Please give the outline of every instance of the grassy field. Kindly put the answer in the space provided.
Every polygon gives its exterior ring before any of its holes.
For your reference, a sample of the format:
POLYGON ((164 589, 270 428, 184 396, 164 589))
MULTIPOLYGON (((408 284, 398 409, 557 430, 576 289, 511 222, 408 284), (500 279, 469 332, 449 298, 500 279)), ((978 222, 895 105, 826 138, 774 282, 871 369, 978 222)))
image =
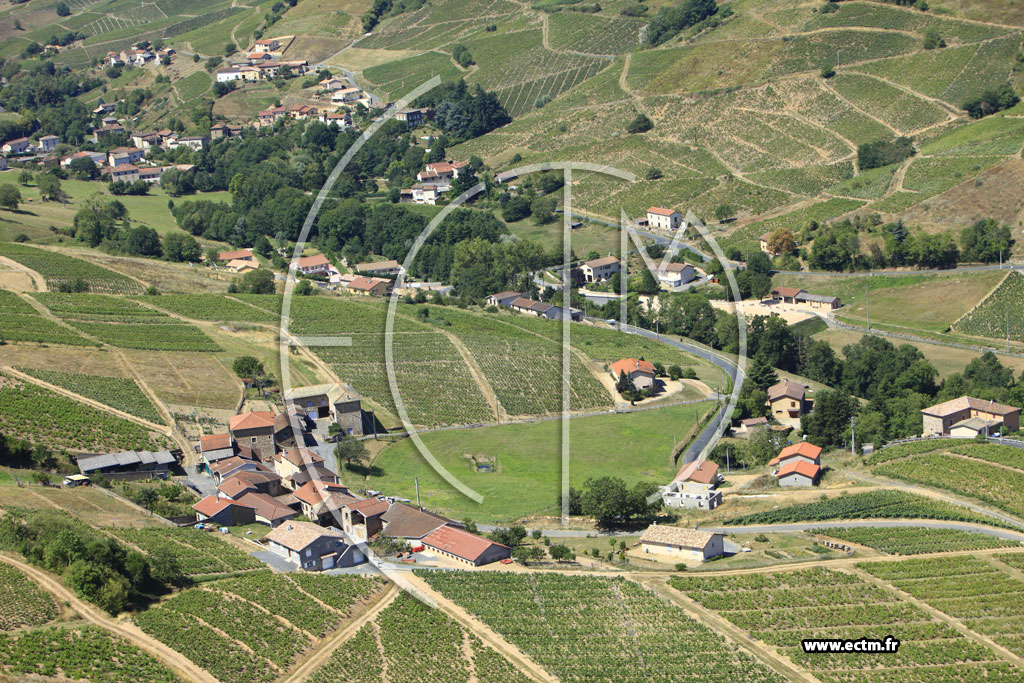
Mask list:
MULTIPOLYGON (((559 485, 561 474, 560 421, 487 427, 469 430, 422 434, 425 444, 444 467, 485 498, 481 506, 455 491, 424 461, 411 441, 403 440, 385 449, 374 463, 384 474, 368 478, 365 485, 415 499, 414 478, 418 478, 422 505, 463 520, 507 522, 527 515, 555 513, 559 510, 559 485), (473 457, 493 458, 494 472, 474 471, 473 457)), ((628 482, 663 483, 673 476, 677 468, 671 458, 673 443, 687 436, 697 417, 712 409, 711 403, 694 406, 678 406, 638 413, 582 418, 571 420, 570 473, 572 484, 578 488, 587 478, 613 474, 628 482)))
POLYGON ((897 276, 886 275, 855 277, 840 277, 780 274, 774 277, 773 285, 803 288, 813 293, 840 297, 844 306, 836 311, 837 317, 853 324, 865 325, 867 316, 867 307, 869 299, 871 322, 934 332, 946 332, 954 322, 969 311, 1000 283, 1006 274, 998 271, 981 271, 942 275, 908 273, 897 276))

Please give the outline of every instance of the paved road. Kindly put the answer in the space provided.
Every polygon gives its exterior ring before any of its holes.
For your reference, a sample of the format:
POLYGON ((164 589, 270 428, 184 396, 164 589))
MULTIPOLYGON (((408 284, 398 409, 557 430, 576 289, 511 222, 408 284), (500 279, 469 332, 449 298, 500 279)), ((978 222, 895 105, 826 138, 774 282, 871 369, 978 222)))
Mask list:
MULTIPOLYGON (((626 324, 617 326, 621 331, 654 340, 694 354, 720 368, 732 379, 734 386, 739 386, 744 378, 735 362, 723 355, 696 344, 674 340, 645 329, 626 324)), ((703 450, 707 447, 713 446, 721 437, 723 429, 722 424, 724 420, 727 404, 723 404, 705 427, 683 453, 680 458, 680 464, 684 464, 694 461, 703 450)))
POLYGON ((942 529, 961 530, 1024 543, 1024 532, 993 528, 962 522, 923 520, 863 520, 843 522, 828 521, 750 526, 698 527, 704 531, 719 532, 727 534, 744 533, 771 533, 802 532, 819 528, 891 528, 924 527, 932 529, 942 529))

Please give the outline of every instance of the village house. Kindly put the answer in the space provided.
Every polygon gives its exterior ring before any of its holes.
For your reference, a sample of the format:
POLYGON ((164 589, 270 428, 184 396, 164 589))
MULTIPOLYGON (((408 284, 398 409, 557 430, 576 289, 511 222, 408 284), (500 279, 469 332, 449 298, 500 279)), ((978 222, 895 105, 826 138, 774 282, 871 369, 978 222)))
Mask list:
POLYGON ((997 433, 1010 433, 1020 430, 1020 409, 1012 406, 965 396, 920 410, 923 416, 923 435, 971 437, 981 434, 986 436, 997 433))
POLYGON ((144 150, 161 146, 162 139, 158 132, 152 131, 145 133, 138 132, 132 134, 131 139, 133 145, 137 148, 144 150))
POLYGON ((350 386, 336 383, 327 383, 316 385, 290 388, 284 394, 285 405, 292 405, 302 408, 312 419, 329 419, 340 426, 344 435, 363 435, 363 420, 360 395, 350 386))
POLYGON ((243 79, 243 73, 240 66, 234 66, 218 70, 215 74, 216 80, 219 83, 229 82, 243 79))
POLYGON ((670 209, 655 207, 650 207, 646 213, 647 223, 648 227, 670 230, 675 230, 682 224, 682 215, 677 211, 670 209))
POLYGON ((274 469, 277 474, 286 479, 311 466, 324 464, 324 459, 311 449, 303 447, 296 448, 288 448, 278 453, 273 454, 274 469))
POLYGON ((318 255, 308 256, 298 258, 295 262, 297 271, 305 275, 309 275, 328 276, 334 268, 329 259, 325 255, 319 254, 318 255))
POLYGON ((115 112, 117 105, 116 103, 105 103, 100 99, 96 108, 92 112, 94 116, 101 116, 115 112))
POLYGON ((197 521, 215 524, 223 527, 247 525, 255 523, 255 512, 253 508, 230 498, 225 498, 211 495, 204 498, 192 506, 196 513, 197 521))
POLYGON ((382 530, 384 523, 382 517, 388 510, 390 506, 387 502, 376 498, 348 502, 342 509, 343 528, 346 534, 360 542, 366 542, 382 530))
POLYGON ((82 474, 87 476, 94 473, 100 473, 106 475, 113 475, 123 473, 150 472, 155 474, 167 472, 172 466, 177 465, 177 458, 168 450, 163 450, 158 452, 129 450, 116 453, 104 454, 81 455, 77 457, 77 464, 82 474))
POLYGON ((91 159, 96 166, 100 166, 106 163, 107 155, 101 152, 87 151, 81 151, 70 155, 61 160, 60 165, 65 168, 69 168, 74 161, 78 159, 85 158, 91 159))
POLYGON ((609 256, 591 260, 582 264, 581 268, 586 282, 601 282, 610 278, 621 270, 621 265, 618 258, 609 255, 609 256))
POLYGON ((218 261, 230 261, 239 260, 255 262, 256 260, 252 248, 247 248, 231 251, 223 251, 218 253, 217 258, 218 261))
POLYGON ((344 506, 356 501, 355 497, 350 494, 348 488, 340 484, 315 480, 311 480, 294 490, 294 497, 299 501, 302 515, 318 524, 325 525, 337 524, 343 513, 344 506))
POLYGON ((112 135, 125 134, 126 130, 120 123, 106 123, 100 127, 95 129, 93 133, 93 141, 99 143, 106 139, 112 135))
POLYGON ((202 136, 183 136, 168 144, 168 149, 175 149, 179 147, 186 147, 194 151, 200 151, 206 148, 209 143, 209 138, 202 136))
POLYGON ((772 233, 768 232, 761 235, 759 239, 759 246, 761 251, 773 257, 779 255, 770 250, 769 244, 771 237, 772 233))
POLYGON ((289 493, 284 489, 281 477, 256 462, 258 469, 244 469, 236 470, 218 485, 218 491, 221 496, 237 499, 249 492, 254 492, 264 494, 276 499, 289 493))
POLYGON ((521 292, 506 291, 495 294, 489 295, 486 300, 488 305, 497 306, 508 306, 517 299, 522 298, 521 292))
POLYGON ((287 117, 287 109, 283 106, 279 106, 264 110, 258 112, 258 118, 260 126, 271 126, 279 120, 287 117))
POLYGON ((409 197, 414 203, 434 205, 440 196, 450 190, 450 185, 418 183, 409 188, 409 197))
POLYGON ((389 279, 360 276, 352 279, 347 285, 347 288, 355 293, 370 296, 385 296, 391 294, 393 287, 393 281, 389 279))
POLYGON ((103 174, 109 176, 111 180, 132 183, 139 180, 139 168, 133 164, 124 164, 104 170, 103 174))
POLYGON ((108 163, 111 168, 115 168, 122 165, 131 164, 135 164, 143 159, 145 155, 144 150, 136 147, 118 147, 109 151, 108 156, 108 163))
POLYGON ((48 153, 54 150, 57 145, 60 144, 60 137, 55 135, 46 135, 39 138, 37 148, 40 153, 48 153))
POLYGON ((0 149, 5 154, 22 154, 30 150, 31 143, 29 139, 25 137, 21 137, 4 142, 0 149))
POLYGON ((703 509, 712 510, 720 504, 722 499, 722 493, 716 489, 720 479, 719 468, 717 464, 707 460, 696 460, 683 466, 669 485, 663 489, 662 496, 663 503, 669 507, 703 509))
MULTIPOLYGON (((566 315, 565 311, 562 307, 543 302, 539 302, 525 297, 518 296, 506 304, 512 310, 518 312, 554 320, 562 320, 566 315)), ((575 309, 570 309, 568 314, 571 320, 577 321, 582 319, 582 312, 575 309)))
POLYGON ((429 109, 416 109, 406 108, 398 111, 395 116, 396 120, 404 122, 410 127, 415 127, 424 124, 428 117, 429 109))
POLYGON ((615 362, 610 367, 610 372, 616 383, 623 374, 632 381, 637 390, 644 390, 655 385, 656 377, 656 372, 653 364, 642 359, 630 358, 626 358, 615 362))
POLYGON ((263 472, 268 473, 272 472, 263 464, 255 460, 237 455, 233 455, 228 457, 209 461, 206 467, 206 470, 218 484, 222 483, 237 474, 243 472, 263 472))
POLYGON ((253 449, 261 460, 267 461, 275 452, 273 412, 267 411, 253 411, 230 417, 229 423, 229 432, 237 443, 247 445, 253 449))
POLYGON ((643 555, 656 555, 672 561, 690 561, 703 562, 724 554, 724 535, 720 533, 654 524, 647 528, 640 538, 640 550, 643 555))
POLYGON ((212 465, 217 462, 232 457, 236 455, 235 445, 230 433, 221 433, 223 434, 204 435, 200 437, 200 441, 196 448, 200 455, 200 469, 209 472, 212 465))
POLYGON ((281 524, 298 516, 298 511, 276 498, 263 493, 248 491, 237 499, 238 504, 250 507, 254 510, 255 522, 268 525, 275 528, 281 524))
POLYGON ((264 53, 277 51, 281 46, 280 42, 276 39, 262 39, 254 42, 251 52, 264 53))
POLYGON ((798 459, 793 459, 782 465, 776 475, 780 487, 807 487, 816 485, 821 471, 820 467, 798 459))
POLYGON ((692 265, 681 263, 669 263, 663 268, 659 268, 657 273, 660 283, 669 287, 678 287, 693 281, 696 277, 696 270, 692 265))
POLYGON ((353 127, 352 119, 350 113, 337 112, 329 113, 325 112, 321 112, 319 119, 322 122, 328 125, 333 125, 343 129, 353 127))
POLYGON ((232 259, 225 264, 225 268, 230 272, 239 274, 258 269, 259 267, 259 263, 253 260, 239 259, 232 259))
POLYGON ((324 466, 321 462, 307 467, 289 476, 284 478, 285 484, 294 491, 312 481, 335 484, 341 485, 341 482, 337 475, 324 466))
POLYGON ((322 571, 337 567, 351 567, 365 562, 366 558, 358 548, 347 543, 342 532, 334 527, 323 527, 307 522, 293 521, 278 527, 267 534, 263 541, 272 552, 294 563, 306 571, 322 571))
POLYGON ((427 548, 442 556, 460 563, 476 567, 511 557, 511 548, 461 529, 445 525, 430 533, 422 539, 422 544, 427 548))
MULTIPOLYGON (((350 83, 345 79, 334 77, 329 77, 320 81, 318 85, 324 89, 332 92, 348 88, 350 83)), ((361 89, 355 88, 357 90, 361 89)))
POLYGON ((812 403, 806 396, 806 387, 801 384, 787 380, 783 380, 768 388, 766 404, 769 408, 770 416, 780 423, 795 427, 799 425, 800 417, 811 411, 812 403))
POLYGON ((456 162, 451 160, 447 160, 442 162, 426 163, 424 171, 417 173, 417 180, 424 181, 450 180, 459 176, 459 170, 467 166, 467 162, 456 162))
POLYGON ((370 273, 376 275, 398 275, 402 267, 397 260, 391 260, 360 263, 355 266, 355 271, 361 273, 370 273))
POLYGON ((822 448, 805 441, 798 442, 800 443, 790 445, 782 449, 778 455, 769 461, 769 467, 774 469, 783 465, 792 460, 805 462, 812 465, 820 466, 820 456, 822 448))
POLYGON ((332 88, 332 93, 331 100, 332 104, 338 105, 352 103, 362 99, 365 95, 364 91, 360 88, 356 87, 344 87, 340 88, 332 88))

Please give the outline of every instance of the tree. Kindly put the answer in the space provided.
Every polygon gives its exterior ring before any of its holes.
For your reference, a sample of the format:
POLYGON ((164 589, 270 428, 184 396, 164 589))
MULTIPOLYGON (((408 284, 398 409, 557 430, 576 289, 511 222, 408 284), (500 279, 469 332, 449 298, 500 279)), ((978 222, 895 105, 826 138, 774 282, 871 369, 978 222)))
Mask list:
POLYGON ((294 291, 295 294, 299 296, 309 296, 316 293, 316 291, 309 280, 304 279, 299 282, 294 291))
POLYGON ((1008 259, 1014 242, 1010 227, 1000 224, 995 220, 990 218, 980 220, 962 229, 960 235, 961 261, 991 263, 1001 258, 1008 259))
POLYGON ((748 379, 757 387, 762 390, 766 390, 770 387, 778 383, 778 377, 774 368, 768 360, 766 353, 758 353, 753 357, 752 362, 747 374, 748 379))
POLYGON ((178 262, 190 262, 195 263, 200 261, 202 256, 202 251, 201 247, 197 241, 192 235, 181 232, 169 232, 163 241, 163 250, 165 258, 171 261, 178 262))
POLYGON ((82 157, 74 159, 69 165, 68 168, 74 178, 81 180, 88 180, 95 179, 98 174, 97 166, 91 157, 82 157))
MULTIPOLYGON (((229 42, 224 45, 224 55, 229 56, 237 52, 237 46, 233 43, 229 42)), ((219 65, 219 59, 218 62, 219 65)))
POLYGON ((488 536, 491 540, 513 548, 519 545, 527 536, 527 530, 521 525, 514 525, 507 528, 497 528, 488 536))
POLYGON ((453 59, 463 68, 467 68, 475 63, 469 50, 464 45, 456 44, 451 47, 453 59))
POLYGON ((502 218, 507 223, 514 223, 529 217, 531 213, 531 202, 525 198, 516 196, 509 199, 502 208, 502 218))
POLYGON ((159 497, 156 491, 151 488, 146 488, 141 490, 137 493, 135 498, 136 502, 144 507, 148 510, 152 511, 153 505, 158 501, 159 497))
POLYGON ((260 294, 271 294, 275 293, 274 277, 272 272, 268 269, 260 268, 260 269, 249 271, 242 276, 238 285, 239 291, 243 293, 260 294))
POLYGON ((369 461, 369 453, 363 442, 357 439, 343 435, 336 445, 334 451, 334 455, 338 468, 345 467, 350 470, 354 470, 359 471, 364 469, 369 461))
POLYGON ((28 186, 34 181, 34 175, 30 170, 24 169, 19 172, 18 177, 18 183, 23 186, 28 186))
POLYGON ((620 371, 620 375, 616 385, 616 389, 620 395, 630 400, 634 398, 636 394, 636 388, 632 380, 624 371, 620 371))
POLYGON ((16 186, 8 183, 0 184, 0 207, 10 210, 16 210, 22 199, 20 192, 16 186))
POLYGON ((858 407, 857 400, 842 390, 824 390, 816 393, 814 411, 801 417, 801 430, 807 439, 816 445, 823 447, 841 447, 845 442, 845 436, 849 430, 851 417, 856 414, 858 407))
POLYGON ((1005 388, 1011 386, 1013 382, 1013 370, 1003 365, 995 354, 990 351, 986 351, 982 355, 971 360, 964 370, 964 376, 975 387, 988 388, 1005 388))
POLYGON ((42 200, 60 201, 64 199, 64 195, 60 181, 56 176, 50 173, 42 173, 37 178, 37 186, 42 200))
POLYGON ((57 16, 64 17, 70 16, 71 11, 67 3, 63 1, 58 2, 55 9, 57 16))
POLYGON ((608 527, 619 521, 627 519, 634 513, 634 501, 624 481, 616 477, 605 476, 597 479, 589 479, 585 482, 580 501, 583 514, 593 517, 599 526, 608 527))
POLYGON ((645 171, 644 176, 646 180, 656 180, 662 178, 663 174, 662 170, 656 167, 652 166, 645 171))
POLYGON ((240 356, 233 361, 232 367, 237 376, 244 378, 250 378, 264 373, 264 368, 263 363, 256 358, 251 356, 240 356))
POLYGON ((513 548, 512 555, 515 560, 525 565, 532 561, 539 561, 544 559, 545 554, 543 550, 536 546, 522 546, 513 548))
POLYGON ((946 47, 946 43, 936 28, 932 27, 925 31, 923 43, 923 49, 928 50, 932 50, 938 48, 942 48, 946 47))
POLYGON ((549 553, 552 559, 559 562, 568 561, 575 561, 576 555, 572 549, 565 545, 560 544, 550 546, 549 553))
POLYGON ((830 79, 836 75, 835 67, 831 63, 827 63, 822 66, 820 73, 821 77, 825 79, 830 79))
POLYGON ((158 257, 162 255, 159 236, 155 230, 146 226, 137 226, 130 230, 126 238, 125 247, 128 253, 136 255, 158 257))
POLYGON ((768 248, 771 253, 776 255, 794 253, 798 247, 795 238, 790 230, 784 227, 780 227, 773 232, 768 241, 768 248))
POLYGON ((657 280, 651 271, 646 267, 642 269, 641 276, 641 281, 637 290, 640 294, 651 295, 657 294, 660 290, 660 286, 657 280))
POLYGON ((653 127, 653 123, 647 115, 640 113, 626 126, 627 133, 636 134, 650 131, 653 127))
POLYGON ((530 205, 530 215, 534 217, 534 222, 538 225, 543 225, 552 222, 555 218, 554 212, 556 204, 554 197, 544 196, 535 198, 530 205))

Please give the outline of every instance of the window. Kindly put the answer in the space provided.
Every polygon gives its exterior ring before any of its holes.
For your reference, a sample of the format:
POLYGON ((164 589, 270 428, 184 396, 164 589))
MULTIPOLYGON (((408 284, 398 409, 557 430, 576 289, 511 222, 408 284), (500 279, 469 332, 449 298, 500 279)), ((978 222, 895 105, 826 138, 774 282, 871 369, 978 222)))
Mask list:
POLYGON ((254 436, 252 437, 251 438, 251 442, 252 444, 256 444, 257 442, 257 438, 259 438, 254 436))

